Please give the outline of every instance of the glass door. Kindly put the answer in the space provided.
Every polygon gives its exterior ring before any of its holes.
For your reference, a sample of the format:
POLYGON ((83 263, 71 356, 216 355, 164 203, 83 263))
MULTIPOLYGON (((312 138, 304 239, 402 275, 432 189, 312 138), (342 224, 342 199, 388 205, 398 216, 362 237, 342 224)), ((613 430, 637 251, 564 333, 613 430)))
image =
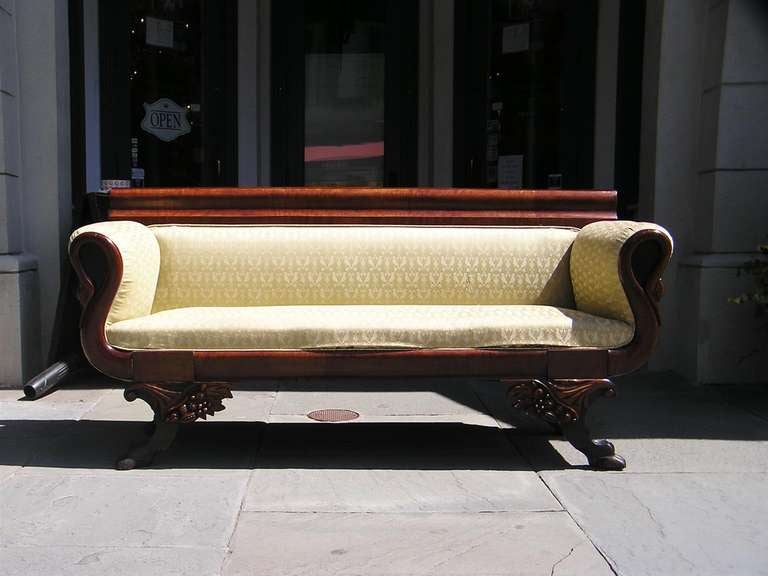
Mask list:
POLYGON ((592 188, 593 182, 594 110, 597 0, 456 0, 456 86, 460 86, 455 98, 454 139, 454 181, 457 186, 512 188, 592 188))
POLYGON ((118 2, 102 1, 99 6, 100 46, 102 178, 129 182, 134 186, 208 186, 236 183, 235 148, 236 137, 235 74, 235 3, 209 0, 131 0, 118 2))
POLYGON ((273 36, 273 183, 292 185, 345 186, 390 186, 415 184, 416 106, 416 63, 417 3, 388 0, 353 1, 349 0, 294 0, 274 4, 273 36))

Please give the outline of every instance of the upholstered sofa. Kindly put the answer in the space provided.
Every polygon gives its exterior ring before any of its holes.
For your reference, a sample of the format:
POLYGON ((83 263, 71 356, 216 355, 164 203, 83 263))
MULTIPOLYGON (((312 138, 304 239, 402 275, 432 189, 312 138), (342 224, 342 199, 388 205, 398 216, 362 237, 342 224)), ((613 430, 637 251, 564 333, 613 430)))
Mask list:
POLYGON ((79 297, 84 306, 81 324, 82 347, 89 362, 104 374, 127 381, 126 399, 143 398, 156 413, 153 437, 118 462, 120 469, 149 464, 155 452, 169 447, 179 424, 215 415, 238 381, 275 376, 395 377, 400 376, 493 376, 508 389, 512 404, 559 427, 595 468, 620 469, 626 465, 609 442, 591 440, 583 421, 593 396, 615 394, 609 377, 636 369, 648 358, 659 330, 658 301, 661 295, 661 274, 671 254, 671 236, 656 224, 611 220, 594 221, 583 226, 472 224, 460 221, 435 224, 388 223, 260 221, 252 215, 239 218, 239 223, 183 222, 149 225, 119 218, 82 227, 72 234, 68 251, 81 283, 79 297))

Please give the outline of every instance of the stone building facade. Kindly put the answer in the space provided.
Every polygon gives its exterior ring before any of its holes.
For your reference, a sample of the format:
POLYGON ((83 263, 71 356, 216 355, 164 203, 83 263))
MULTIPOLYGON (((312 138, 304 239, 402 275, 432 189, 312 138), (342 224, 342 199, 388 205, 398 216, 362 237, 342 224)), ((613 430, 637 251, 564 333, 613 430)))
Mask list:
MULTIPOLYGON (((761 0, 646 0, 642 48, 642 88, 639 127, 638 186, 636 218, 655 221, 670 229, 676 241, 676 252, 667 276, 663 335, 650 369, 677 371, 696 383, 767 380, 768 354, 747 355, 759 342, 759 324, 749 307, 730 304, 727 299, 750 288, 751 279, 737 276, 737 266, 754 255, 757 244, 768 241, 768 4, 761 0)), ((66 261, 65 243, 72 226, 73 180, 72 125, 72 81, 85 82, 86 116, 97 114, 88 85, 94 78, 75 76, 72 58, 73 31, 84 36, 86 73, 103 54, 89 47, 99 38, 93 27, 97 0, 81 0, 79 13, 67 0, 0 0, 0 387, 17 387, 45 366, 52 338, 59 288, 66 261), (73 26, 73 13, 84 20, 73 26)), ((461 184, 454 177, 456 107, 462 105, 454 84, 457 0, 420 0, 418 7, 417 183, 424 186, 461 184)), ((277 182, 271 175, 271 88, 272 2, 239 0, 237 30, 237 121, 256 128, 238 131, 236 185, 269 185, 277 182)), ((622 137, 614 120, 617 86, 624 62, 618 49, 620 0, 598 0, 597 6, 593 187, 614 187, 612 152, 622 137)))

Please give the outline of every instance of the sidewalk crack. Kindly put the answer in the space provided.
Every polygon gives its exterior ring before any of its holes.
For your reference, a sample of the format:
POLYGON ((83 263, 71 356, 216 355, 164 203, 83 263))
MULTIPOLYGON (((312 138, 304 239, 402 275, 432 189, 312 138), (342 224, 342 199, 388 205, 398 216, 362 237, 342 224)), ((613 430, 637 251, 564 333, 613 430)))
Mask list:
POLYGON ((555 570, 557 566, 571 556, 575 549, 575 545, 574 547, 571 547, 570 551, 556 562, 553 565, 550 572, 550 576, 554 576, 555 570))

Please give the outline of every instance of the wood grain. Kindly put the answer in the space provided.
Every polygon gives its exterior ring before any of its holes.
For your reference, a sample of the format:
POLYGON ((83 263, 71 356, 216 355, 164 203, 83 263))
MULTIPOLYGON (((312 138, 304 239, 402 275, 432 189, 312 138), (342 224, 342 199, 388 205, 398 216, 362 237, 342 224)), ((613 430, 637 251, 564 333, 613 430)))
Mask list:
POLYGON ((132 220, 148 224, 173 223, 246 224, 377 224, 403 225, 548 225, 581 227, 591 222, 616 218, 616 193, 612 191, 578 190, 509 190, 485 189, 401 188, 141 188, 137 189, 113 189, 110 195, 109 218, 113 220, 132 220))

